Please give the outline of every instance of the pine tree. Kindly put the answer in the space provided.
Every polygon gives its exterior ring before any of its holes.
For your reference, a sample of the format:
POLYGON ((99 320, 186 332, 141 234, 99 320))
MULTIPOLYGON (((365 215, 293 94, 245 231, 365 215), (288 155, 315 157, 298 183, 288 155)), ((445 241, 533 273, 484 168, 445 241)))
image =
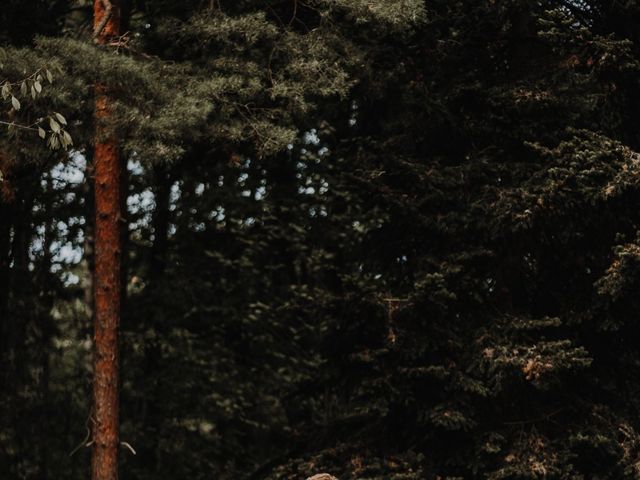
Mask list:
POLYGON ((635 151, 635 117, 626 110, 638 62, 623 16, 635 14, 635 6, 558 5, 517 2, 430 2, 426 23, 405 38, 369 43, 371 58, 388 69, 376 69, 355 98, 354 135, 330 149, 350 172, 344 175, 351 202, 370 212, 383 212, 371 225, 358 221, 365 237, 350 250, 354 265, 338 265, 348 290, 335 295, 325 355, 332 367, 323 369, 324 379, 314 390, 328 390, 334 420, 308 434, 317 448, 272 474, 272 479, 312 473, 308 465, 356 478, 534 478, 634 478, 636 425, 627 413, 636 409, 634 397, 616 394, 614 384, 632 379, 608 381, 620 357, 609 352, 631 349, 636 333, 616 323, 637 308, 631 303, 618 304, 612 317, 602 293, 615 299, 622 277, 634 285, 634 237, 638 219, 631 207, 637 194, 635 151))
MULTIPOLYGON (((98 82, 95 87, 95 112, 96 126, 94 155, 95 175, 95 311, 93 403, 92 420, 93 426, 92 480, 118 480, 119 423, 119 350, 118 345, 121 297, 121 265, 122 247, 121 242, 124 217, 121 211, 122 200, 120 191, 122 170, 118 139, 113 126, 109 124, 113 109, 108 87, 98 82)), ((94 0, 94 37, 99 45, 104 45, 120 36, 121 6, 119 1, 94 0)))
MULTIPOLYGON (((132 1, 127 35, 101 46, 92 45, 76 16, 92 17, 87 4, 62 21, 66 37, 19 36, 26 48, 8 47, 2 63, 8 78, 17 79, 46 65, 56 80, 35 99, 18 95, 23 107, 13 113, 23 126, 58 111, 68 118, 76 149, 70 158, 41 144, 35 131, 15 131, 2 142, 11 159, 2 196, 0 234, 0 313, 4 329, 2 360, 23 367, 7 382, 2 407, 47 426, 44 441, 22 422, 2 416, 1 467, 17 478, 49 477, 86 478, 86 449, 67 455, 84 438, 88 391, 85 380, 87 312, 82 306, 83 290, 68 279, 88 275, 82 264, 67 265, 54 252, 83 245, 88 198, 58 172, 92 155, 94 103, 85 101, 96 82, 107 87, 111 106, 103 140, 115 125, 129 173, 130 246, 127 250, 127 303, 122 315, 122 437, 136 447, 137 457, 122 455, 122 471, 134 478, 306 478, 323 471, 341 478, 414 479, 635 478, 638 464, 637 380, 638 246, 637 82, 638 60, 635 2, 418 1, 132 1), (65 411, 67 416, 38 414, 40 406, 65 411), (52 256, 40 252, 38 241, 52 246, 52 256), (36 354, 36 343, 49 355, 36 354)), ((1 15, 20 17, 17 3, 1 15)), ((59 31, 38 23, 35 33, 59 31)))

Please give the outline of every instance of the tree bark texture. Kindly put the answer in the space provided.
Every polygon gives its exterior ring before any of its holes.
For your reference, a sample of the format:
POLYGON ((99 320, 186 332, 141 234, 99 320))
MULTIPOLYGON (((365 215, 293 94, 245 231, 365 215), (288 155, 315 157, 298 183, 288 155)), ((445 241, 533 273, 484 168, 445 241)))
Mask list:
MULTIPOLYGON (((118 480, 119 423, 118 334, 121 305, 121 223, 121 164, 118 139, 110 121, 112 114, 112 102, 107 87, 99 83, 95 88, 95 115, 96 123, 94 157, 95 179, 95 284, 93 416, 92 480, 118 480)), ((94 31, 96 44, 105 44, 120 34, 120 0, 94 0, 94 31)))

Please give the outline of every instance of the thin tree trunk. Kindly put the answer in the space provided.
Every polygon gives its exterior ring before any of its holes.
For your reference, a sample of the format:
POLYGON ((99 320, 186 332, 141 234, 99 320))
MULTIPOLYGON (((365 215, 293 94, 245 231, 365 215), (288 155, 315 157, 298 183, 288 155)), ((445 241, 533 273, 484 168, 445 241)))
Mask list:
MULTIPOLYGON (((10 268, 11 260, 11 235, 13 219, 12 205, 5 203, 0 195, 0 359, 5 362, 4 354, 8 354, 8 338, 9 334, 8 325, 8 308, 10 277, 11 272, 10 268)), ((1 372, 0 378, 5 379, 6 372, 1 372)), ((0 388, 5 386, 0 381, 0 388)))
MULTIPOLYGON (((118 333, 121 303, 121 165, 118 140, 110 120, 112 113, 111 99, 105 86, 100 84, 95 87, 96 102, 95 107, 96 124, 94 158, 95 174, 95 203, 96 207, 95 230, 95 306, 93 412, 94 418, 92 469, 92 480, 118 480, 119 419, 118 388, 118 333)), ((120 34, 120 0, 94 0, 94 30, 97 43, 104 44, 120 34)))
POLYGON ((15 303, 17 310, 9 316, 9 326, 8 337, 10 341, 10 347, 13 354, 12 364, 9 368, 21 384, 27 378, 27 368, 25 360, 28 322, 33 320, 33 310, 29 308, 30 302, 25 301, 33 294, 33 284, 29 267, 30 260, 29 253, 32 236, 32 214, 35 197, 25 189, 21 188, 17 191, 19 196, 16 202, 17 214, 14 219, 12 252, 13 272, 9 289, 16 298, 21 300, 15 303))
MULTIPOLYGON (((55 326, 50 314, 53 303, 53 295, 48 287, 41 292, 43 305, 47 305, 38 322, 40 326, 40 344, 39 353, 42 372, 38 378, 39 382, 39 407, 41 422, 40 431, 44 430, 43 438, 48 438, 51 433, 51 425, 49 420, 51 416, 48 406, 51 402, 50 395, 50 343, 55 331, 55 326)), ((52 259, 51 248, 54 235, 55 223, 55 214, 53 204, 53 198, 51 172, 50 169, 44 176, 43 202, 44 206, 44 220, 43 257, 40 266, 41 285, 49 285, 51 281, 51 273, 52 259)), ((40 447, 39 470, 39 480, 49 480, 49 446, 47 441, 42 441, 38 443, 40 447)))
MULTIPOLYGON (((158 299, 153 303, 152 311, 164 308, 161 300, 166 292, 164 288, 168 249, 168 235, 170 219, 170 195, 172 179, 168 166, 163 165, 152 166, 152 183, 155 187, 153 191, 155 200, 155 207, 152 221, 154 239, 150 254, 148 280, 153 299, 158 299)), ((160 434, 165 427, 163 423, 163 405, 153 400, 159 385, 148 376, 144 376, 142 386, 143 397, 140 417, 142 432, 146 440, 138 452, 140 463, 146 467, 145 471, 149 474, 159 476, 161 472, 161 460, 162 454, 159 443, 160 434)), ((157 372, 162 366, 162 355, 157 340, 153 339, 145 342, 144 372, 157 372)))
POLYGON ((85 181, 82 187, 83 196, 85 200, 84 212, 85 218, 83 249, 83 260, 85 264, 86 270, 83 280, 83 297, 86 315, 86 320, 82 319, 78 327, 82 333, 82 339, 90 339, 94 323, 95 278, 95 197, 94 193, 95 171, 93 161, 93 151, 86 157, 85 176, 85 181))
POLYGON ((149 279, 154 283, 156 288, 165 271, 167 259, 168 239, 170 209, 170 195, 172 179, 167 167, 163 166, 155 166, 153 169, 153 177, 156 187, 154 191, 155 203, 155 208, 152 221, 154 236, 154 240, 151 251, 150 268, 150 272, 149 279))
MULTIPOLYGON (((33 359, 27 345, 30 339, 29 330, 37 324, 37 310, 32 299, 35 295, 33 279, 29 268, 30 260, 29 253, 32 237, 32 218, 35 195, 22 185, 16 191, 16 208, 13 227, 12 260, 13 264, 9 287, 13 300, 7 320, 10 361, 5 364, 5 369, 9 372, 10 412, 25 411, 33 406, 32 400, 27 400, 18 393, 29 387, 31 373, 28 366, 33 359)), ((19 415, 13 414, 11 427, 16 436, 14 444, 19 455, 14 466, 18 468, 19 463, 25 455, 32 461, 37 461, 37 450, 29 439, 31 433, 29 424, 19 415)), ((20 179, 25 182, 36 180, 32 174, 28 176, 21 172, 25 176, 20 179)))
MULTIPOLYGON (((127 252, 128 250, 129 238, 127 201, 128 197, 129 181, 128 171, 126 165, 123 165, 120 171, 120 210, 121 220, 120 239, 122 251, 127 252)), ((125 305, 127 298, 127 290, 129 271, 129 260, 127 256, 123 254, 121 261, 121 308, 126 309, 125 305)))

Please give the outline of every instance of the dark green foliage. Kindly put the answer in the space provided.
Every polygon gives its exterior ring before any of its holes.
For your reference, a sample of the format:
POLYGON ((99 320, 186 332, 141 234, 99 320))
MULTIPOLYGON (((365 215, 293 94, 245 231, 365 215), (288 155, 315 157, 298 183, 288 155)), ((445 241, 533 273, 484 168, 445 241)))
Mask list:
POLYGON ((0 40, 4 44, 8 43, 13 45, 27 44, 33 39, 34 35, 54 35, 58 33, 63 21, 63 15, 68 11, 70 0, 6 0, 0 10, 0 40))
MULTIPOLYGON (((422 1, 161 1, 131 2, 130 35, 117 46, 95 48, 83 35, 82 22, 71 14, 9 39, 27 48, 6 47, 2 70, 11 81, 47 65, 56 81, 32 102, 25 98, 17 119, 26 125, 51 112, 64 112, 77 147, 70 159, 48 151, 31 132, 14 132, 3 140, 0 193, 0 312, 4 373, 0 443, 0 467, 12 478, 85 478, 88 452, 82 448, 69 457, 89 426, 87 368, 91 255, 91 189, 61 181, 60 163, 82 162, 92 149, 91 87, 98 80, 108 83, 117 99, 116 121, 129 167, 127 291, 122 328, 122 438, 138 451, 133 457, 123 448, 122 479, 208 478, 299 479, 324 470, 343 479, 632 479, 640 476, 638 405, 640 245, 639 69, 638 2, 422 1), (85 253, 82 262, 55 254, 65 244, 85 253)), ((21 15, 19 7, 5 7, 6 19, 21 15)))
MULTIPOLYGON (((515 2, 491 2, 471 8, 462 2, 430 3, 424 30, 395 51, 388 45, 371 53, 413 68, 379 72, 357 88, 361 95, 352 138, 331 151, 351 160, 341 174, 352 181, 347 190, 366 208, 386 212, 353 252, 359 284, 342 285, 336 323, 330 330, 330 368, 323 369, 334 416, 317 447, 325 454, 304 457, 310 464, 292 463, 301 476, 324 468, 351 478, 370 478, 359 469, 360 457, 424 455, 409 465, 423 478, 635 478, 633 417, 636 410, 633 367, 637 332, 631 319, 638 313, 634 295, 636 211, 638 165, 632 117, 626 111, 634 71, 638 66, 632 43, 623 37, 586 30, 567 10, 515 2), (367 86, 379 93, 368 103, 367 86)), ((389 466, 374 478, 391 477, 389 466)), ((274 472, 274 478, 288 478, 287 474, 274 472)))

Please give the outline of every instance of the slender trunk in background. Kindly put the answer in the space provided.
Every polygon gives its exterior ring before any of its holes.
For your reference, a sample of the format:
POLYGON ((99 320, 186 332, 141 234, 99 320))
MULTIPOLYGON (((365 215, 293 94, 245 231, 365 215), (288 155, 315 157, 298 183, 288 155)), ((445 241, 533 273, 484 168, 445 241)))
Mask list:
MULTIPOLYGON (((120 241, 121 248, 123 252, 128 252, 129 232, 127 216, 127 205, 129 182, 128 170, 125 164, 120 170, 120 212, 121 218, 120 241)), ((124 310, 127 297, 127 291, 129 268, 129 263, 126 255, 122 255, 121 260, 121 270, 120 274, 121 282, 121 309, 124 310)))
POLYGON ((170 216, 170 194, 172 181, 171 176, 166 166, 153 166, 153 180, 156 187, 154 190, 155 204, 155 208, 152 221, 154 236, 154 240, 151 251, 150 268, 149 278, 154 284, 157 291, 157 285, 165 271, 168 245, 169 218, 170 216))
MULTIPOLYGON (((155 205, 152 221, 154 238, 149 260, 148 287, 154 301, 154 305, 150 311, 152 315, 164 308, 164 300, 167 292, 164 286, 168 252, 168 237, 170 218, 170 195, 172 180, 171 174, 168 167, 164 165, 155 165, 152 171, 152 180, 155 205)), ((148 375, 144 375, 140 386, 143 397, 139 418, 145 442, 138 450, 138 456, 140 464, 145 465, 148 474, 158 476, 162 474, 162 452, 159 440, 165 427, 162 403, 152 400, 159 397, 158 391, 159 387, 158 382, 148 375)), ((159 371, 162 366, 162 357, 158 341, 154 338, 144 342, 143 372, 159 371)))
MULTIPOLYGON (((44 438, 49 438, 52 434, 50 419, 53 413, 49 407, 52 403, 50 397, 50 344, 55 332, 54 320, 51 314, 54 302, 54 294, 50 288, 40 290, 39 294, 45 307, 38 321, 39 329, 39 341, 40 345, 38 353, 41 372, 38 378, 39 409, 40 423, 34 430, 34 436, 39 434, 44 438)), ((53 281, 51 272, 53 260, 51 250, 55 233, 56 223, 52 185, 52 175, 50 169, 41 180, 43 186, 44 234, 42 250, 42 259, 39 270, 40 278, 37 282, 41 285, 51 285, 53 281)), ((49 480, 49 442, 41 440, 38 444, 40 450, 39 455, 39 480, 49 480)))
POLYGON ((90 338, 92 332, 94 321, 94 307, 95 291, 94 287, 95 263, 94 247, 95 245, 95 206, 94 183, 95 174, 93 163, 93 151, 86 157, 85 177, 85 181, 82 187, 83 197, 85 201, 84 211, 85 219, 83 247, 83 258, 86 268, 86 273, 83 279, 83 294, 85 309, 88 321, 78 326, 82 333, 82 338, 90 338))
POLYGON ((32 217, 35 198, 26 189, 20 188, 17 193, 15 206, 17 210, 14 219, 12 245, 11 249, 12 273, 10 277, 9 291, 17 298, 16 307, 9 316, 9 324, 8 337, 10 341, 10 350, 12 354, 12 362, 5 366, 15 377, 19 383, 27 381, 28 373, 27 364, 24 360, 27 349, 28 326, 29 320, 33 318, 33 311, 29 306, 28 300, 33 293, 33 287, 32 274, 29 269, 30 260, 29 253, 32 237, 32 217))
MULTIPOLYGON (((4 363, 6 361, 5 357, 8 353, 8 340, 9 336, 8 323, 8 308, 10 277, 11 251, 12 209, 12 205, 2 197, 2 192, 0 192, 0 225, 0 360, 4 363)), ((0 387, 4 391, 9 391, 4 383, 8 368, 0 374, 0 387)))
MULTIPOLYGON (((112 113, 112 101, 105 86, 99 83, 95 87, 95 112, 96 124, 94 157, 95 179, 95 286, 94 378, 92 480, 118 480, 119 419, 118 388, 118 333, 121 304, 121 182, 121 167, 118 140, 110 120, 112 113)), ((120 35, 120 0, 94 0, 94 30, 96 43, 104 44, 120 35)))

